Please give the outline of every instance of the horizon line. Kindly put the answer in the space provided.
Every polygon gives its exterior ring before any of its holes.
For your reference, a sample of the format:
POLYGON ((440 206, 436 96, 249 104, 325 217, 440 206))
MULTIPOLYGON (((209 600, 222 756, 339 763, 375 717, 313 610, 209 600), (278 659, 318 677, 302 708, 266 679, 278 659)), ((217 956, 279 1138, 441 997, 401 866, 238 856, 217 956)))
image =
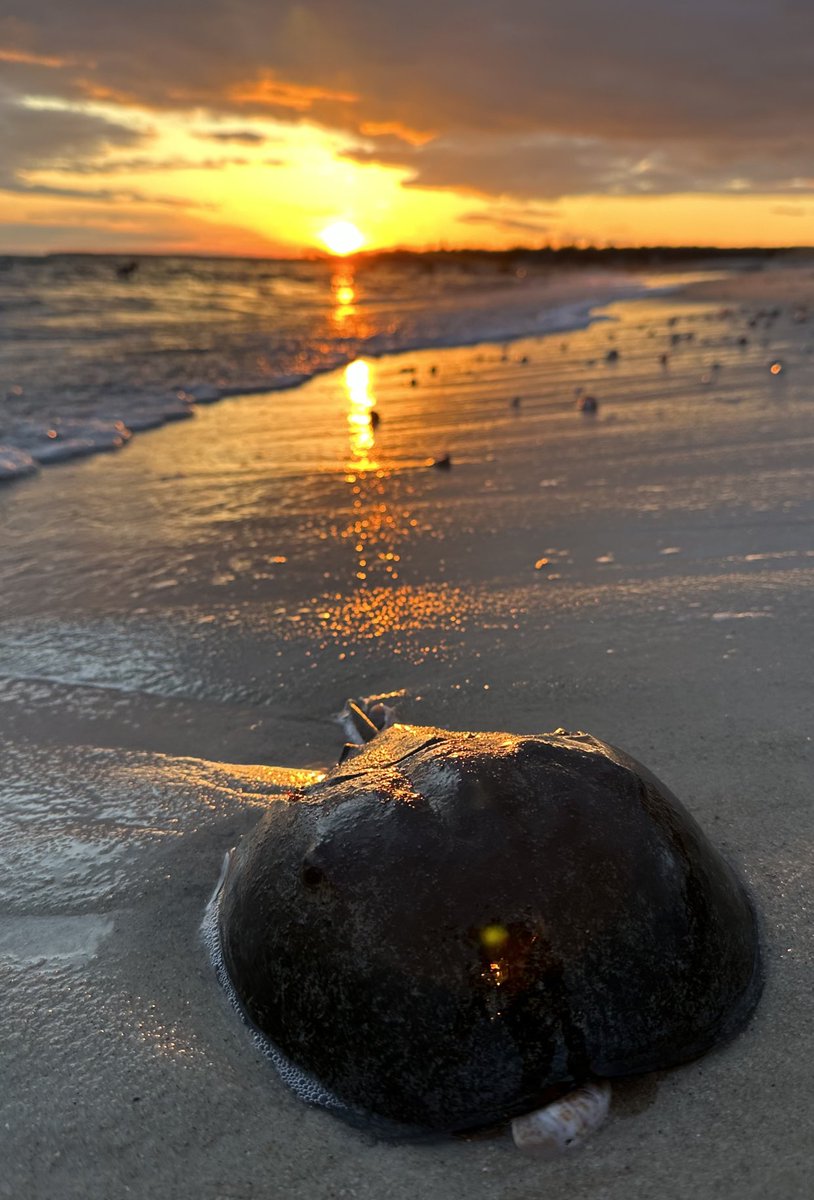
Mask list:
POLYGON ((280 261, 332 263, 338 265, 391 256, 422 257, 462 256, 503 258, 515 256, 568 256, 669 255, 767 256, 814 253, 814 245, 796 244, 772 246, 720 246, 699 243, 665 244, 607 245, 606 246, 567 244, 559 246, 530 246, 520 245, 499 249, 472 246, 419 248, 397 246, 358 251, 347 255, 337 255, 316 250, 291 254, 232 253, 219 251, 110 249, 86 250, 51 250, 20 252, 0 249, 0 259, 35 259, 93 257, 137 260, 155 258, 218 259, 241 261, 280 261))

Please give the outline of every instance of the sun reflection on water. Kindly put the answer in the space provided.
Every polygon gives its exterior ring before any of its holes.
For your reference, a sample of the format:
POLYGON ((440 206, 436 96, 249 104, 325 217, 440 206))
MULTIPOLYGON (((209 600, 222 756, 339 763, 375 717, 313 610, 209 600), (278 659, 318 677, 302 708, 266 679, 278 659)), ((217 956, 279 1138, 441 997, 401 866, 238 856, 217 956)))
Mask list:
MULTIPOLYGON (((345 368, 343 379, 347 397, 347 417, 350 455, 345 467, 345 481, 351 487, 353 518, 338 531, 340 538, 353 544, 355 559, 355 578, 363 585, 375 573, 394 581, 399 578, 400 549, 402 540, 415 530, 417 523, 407 508, 393 500, 394 471, 383 468, 376 452, 376 431, 378 421, 371 363, 358 358, 345 368)), ((409 490, 409 485, 402 482, 399 491, 409 490)))
POLYGON ((346 264, 332 274, 330 282, 332 308, 329 313, 330 331, 331 336, 348 341, 361 341, 377 333, 376 324, 371 322, 370 309, 364 305, 364 294, 350 265, 346 264))
POLYGON ((344 380, 348 398, 348 411, 347 418, 349 430, 351 461, 348 465, 349 470, 363 472, 376 471, 380 464, 370 455, 375 445, 375 399, 371 393, 370 366, 364 359, 357 359, 347 365, 344 372, 344 380))
POLYGON ((336 331, 343 336, 347 336, 355 332, 357 313, 357 290, 354 276, 352 271, 348 269, 335 272, 331 279, 331 288, 333 307, 331 314, 331 321, 336 331))

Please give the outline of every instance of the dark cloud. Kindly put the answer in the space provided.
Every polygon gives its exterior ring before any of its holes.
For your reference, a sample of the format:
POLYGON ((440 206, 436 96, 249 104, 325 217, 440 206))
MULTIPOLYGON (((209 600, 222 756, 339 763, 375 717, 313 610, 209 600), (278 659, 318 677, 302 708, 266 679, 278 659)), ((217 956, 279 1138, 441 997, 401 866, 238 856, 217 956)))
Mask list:
MULTIPOLYGON (((41 183, 36 177, 37 171, 78 174, 108 174, 110 170, 93 159, 105 150, 139 144, 145 136, 128 127, 90 114, 51 108, 26 108, 9 95, 0 94, 0 132, 2 136, 2 155, 0 159, 0 190, 20 194, 80 199, 93 203, 146 205, 151 207, 210 208, 208 204, 129 189, 105 188, 82 188, 41 183)), ((155 170, 167 170, 169 161, 155 162, 144 156, 118 162, 121 170, 145 169, 151 162, 155 170)), ((209 160, 211 165, 221 165, 222 161, 209 160)))
POLYGON ((105 175, 132 173, 160 173, 190 170, 216 170, 229 166, 242 166, 252 164, 253 160, 243 157, 234 156, 214 158, 194 159, 179 156, 158 158, 145 155, 126 158, 100 159, 83 159, 73 160, 62 158, 48 169, 74 175, 105 175))
POLYGON ((90 203, 139 205, 149 207, 188 209, 213 209, 213 205, 207 203, 167 196, 146 193, 136 189, 90 188, 86 189, 66 186, 61 186, 21 180, 10 180, 0 184, 3 191, 20 194, 75 199, 80 199, 90 203))
POLYGON ((544 135, 537 137, 519 135, 439 138, 424 146, 349 150, 344 156, 361 163, 377 163, 401 167, 409 173, 405 185, 466 191, 477 195, 550 200, 593 192, 609 195, 653 195, 698 192, 796 192, 814 189, 811 167, 814 137, 810 146, 803 140, 741 143, 676 141, 668 148, 658 142, 609 140, 544 135))
POLYGON ((10 93, 0 92, 0 187, 17 187, 22 173, 57 164, 65 158, 83 157, 98 154, 110 147, 125 147, 139 144, 143 135, 126 126, 90 114, 59 109, 23 107, 10 93))
MULTIPOLYGON (((469 212, 461 215, 458 219, 461 223, 476 225, 486 225, 500 228, 510 231, 518 231, 525 235, 534 234, 542 236, 549 232, 551 226, 532 220, 510 216, 496 212, 469 212)), ((555 215, 552 211, 551 216, 555 215)))
POLYGON ((15 85, 52 94, 138 101, 157 108, 195 108, 237 123, 256 115, 313 120, 353 133, 385 131, 359 147, 356 160, 404 164, 423 186, 463 188, 479 194, 542 198, 579 193, 654 194, 672 191, 791 190, 805 186, 814 152, 814 73, 811 69, 814 7, 799 0, 589 0, 415 0, 408 6, 361 0, 240 0, 71 0, 30 0, 14 25, 0 23, 0 42, 30 59, 13 63, 15 85), (438 135, 434 143, 410 145, 429 131, 438 135))
POLYGON ((771 0, 658 0, 564 0, 542 4, 537 0, 444 0, 419 0, 400 6, 367 0, 279 0, 272 5, 260 0, 141 0, 138 5, 115 0, 28 0, 24 17, 9 34, 23 50, 96 63, 92 78, 111 88, 170 106, 186 93, 217 99, 265 73, 291 87, 360 97, 357 107, 362 120, 401 121, 412 128, 526 130, 608 136, 696 134, 704 123, 723 130, 779 127, 778 118, 795 119, 799 128, 808 122, 813 94, 810 52, 814 15, 808 6, 771 0))
POLYGON ((198 132, 195 136, 203 140, 209 140, 224 143, 236 143, 246 145, 259 145, 265 143, 268 139, 266 135, 249 129, 229 129, 205 132, 198 132))

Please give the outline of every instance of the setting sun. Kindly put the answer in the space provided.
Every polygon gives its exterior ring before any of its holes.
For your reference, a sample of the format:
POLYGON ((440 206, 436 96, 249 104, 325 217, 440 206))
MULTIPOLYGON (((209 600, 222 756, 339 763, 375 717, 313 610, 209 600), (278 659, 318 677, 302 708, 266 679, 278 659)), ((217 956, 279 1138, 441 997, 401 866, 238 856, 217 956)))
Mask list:
POLYGON ((335 222, 323 229, 319 235, 320 239, 333 254, 343 256, 353 253, 363 245, 365 240, 364 236, 352 222, 342 220, 335 222))

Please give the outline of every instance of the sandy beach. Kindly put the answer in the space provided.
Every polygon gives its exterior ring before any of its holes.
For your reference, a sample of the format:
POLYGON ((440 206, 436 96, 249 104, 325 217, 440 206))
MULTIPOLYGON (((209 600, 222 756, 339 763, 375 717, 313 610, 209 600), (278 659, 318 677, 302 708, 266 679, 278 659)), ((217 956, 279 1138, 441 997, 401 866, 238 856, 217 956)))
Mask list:
POLYGON ((401 354, 316 377, 294 392, 223 399, 187 422, 139 436, 122 452, 54 467, 0 490, 0 851, 0 976, 3 992, 0 1196, 21 1200, 293 1197, 311 1200, 603 1198, 809 1196, 810 1189, 812 925, 812 708, 810 647, 814 641, 814 309, 814 273, 809 268, 753 272, 667 296, 614 303, 591 328, 546 338, 401 354), (461 729, 586 730, 638 757, 679 796, 751 886, 765 929, 766 990, 753 1022, 734 1042, 682 1068, 616 1085, 610 1119, 585 1147, 553 1164, 522 1156, 507 1134, 426 1144, 385 1144, 301 1103, 281 1083, 219 991, 198 930, 223 858, 289 776, 265 768, 313 769, 334 763, 344 737, 333 717, 350 695, 389 696, 401 721, 461 729), (577 411, 583 394, 598 398, 595 416, 577 411), (449 452, 450 471, 428 465, 449 452))

